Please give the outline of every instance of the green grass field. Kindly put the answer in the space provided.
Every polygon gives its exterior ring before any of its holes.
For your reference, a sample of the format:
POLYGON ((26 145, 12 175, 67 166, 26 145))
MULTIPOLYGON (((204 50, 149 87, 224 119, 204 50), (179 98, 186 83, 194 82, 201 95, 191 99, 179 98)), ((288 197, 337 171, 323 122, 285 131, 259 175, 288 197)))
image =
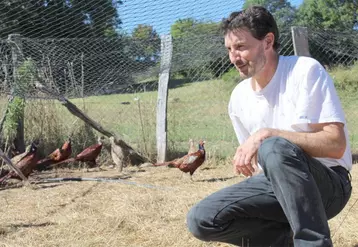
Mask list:
POLYGON ((351 68, 337 68, 333 69, 330 73, 335 82, 336 87, 342 103, 343 108, 345 112, 349 134, 350 141, 353 152, 358 153, 358 99, 357 95, 358 89, 358 75, 357 77, 358 69, 358 63, 351 68))
MULTIPOLYGON (((236 138, 227 113, 227 105, 232 90, 236 83, 223 76, 224 80, 214 80, 182 84, 169 90, 168 103, 168 140, 169 158, 171 153, 186 152, 189 138, 196 140, 205 139, 209 157, 225 158, 233 154, 238 143, 236 138)), ((84 111, 92 118, 108 129, 115 132, 131 145, 148 156, 154 159, 156 155, 156 117, 157 91, 141 93, 95 96, 82 99, 71 99, 71 101, 84 111)), ((84 126, 83 122, 72 115, 62 105, 55 101, 45 100, 27 101, 25 117, 25 135, 27 142, 36 137, 41 137, 44 144, 45 153, 60 145, 67 136, 72 135, 75 148, 79 149, 96 141, 96 133, 84 126)), ((354 152, 358 151, 358 97, 356 96, 358 79, 354 76, 358 74, 358 65, 350 69, 337 69, 330 71, 336 85, 346 116, 351 146, 354 152)))
MULTIPOLYGON (((231 91, 235 85, 233 83, 220 80, 214 80, 187 84, 182 85, 184 86, 169 91, 168 108, 168 144, 171 151, 178 152, 186 150, 188 141, 191 138, 195 140, 205 139, 207 143, 208 152, 215 156, 224 157, 233 153, 237 145, 237 140, 227 113, 227 106, 231 91)), ((155 153, 156 131, 156 114, 157 92, 148 92, 146 93, 92 97, 86 100, 86 104, 89 114, 96 119, 101 119, 102 124, 121 134, 125 140, 136 145, 143 151, 146 149, 150 154, 155 153), (123 105, 119 103, 125 101, 131 102, 131 105, 123 105), (135 102, 134 98, 140 98, 135 102), (106 117, 103 115, 107 113, 106 117)), ((355 93, 349 92, 346 90, 338 89, 339 94, 346 116, 352 150, 358 151, 358 98, 355 93)))
POLYGON ((350 142, 352 149, 353 152, 357 153, 358 151, 358 111, 357 107, 358 105, 358 101, 357 96, 353 95, 345 95, 344 97, 340 97, 343 99, 342 102, 343 107, 345 112, 349 134, 350 142))

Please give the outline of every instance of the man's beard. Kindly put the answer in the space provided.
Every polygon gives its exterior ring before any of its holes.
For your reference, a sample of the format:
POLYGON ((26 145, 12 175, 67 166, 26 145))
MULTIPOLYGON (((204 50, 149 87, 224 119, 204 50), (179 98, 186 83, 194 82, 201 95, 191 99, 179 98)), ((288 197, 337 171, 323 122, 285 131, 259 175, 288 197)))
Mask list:
POLYGON ((248 68, 245 68, 245 71, 241 71, 238 67, 243 65, 241 64, 235 64, 240 73, 240 77, 243 79, 246 79, 254 76, 261 71, 264 67, 267 61, 267 60, 263 52, 263 47, 258 54, 259 54, 257 58, 255 61, 249 62, 245 65, 248 68))

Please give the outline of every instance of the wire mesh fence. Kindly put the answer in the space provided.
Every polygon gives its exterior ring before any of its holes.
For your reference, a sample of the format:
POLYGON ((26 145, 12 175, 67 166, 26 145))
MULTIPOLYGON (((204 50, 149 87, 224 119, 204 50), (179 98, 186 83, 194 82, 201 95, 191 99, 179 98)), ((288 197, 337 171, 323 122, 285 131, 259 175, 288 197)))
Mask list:
MULTIPOLYGON (((91 13, 78 20, 66 12, 74 6, 68 6, 58 12, 61 6, 53 5, 53 12, 40 11, 48 20, 42 29, 13 23, 5 28, 0 41, 0 92, 2 96, 0 112, 4 112, 8 105, 7 96, 19 96, 27 102, 24 110, 25 142, 39 137, 50 147, 59 145, 65 136, 76 135, 79 147, 95 140, 96 133, 90 130, 71 114, 52 96, 39 91, 35 86, 36 80, 31 73, 35 73, 42 78, 47 87, 68 98, 91 117, 107 128, 117 133, 125 140, 142 152, 155 159, 156 147, 156 118, 157 92, 160 69, 161 52, 160 48, 161 38, 146 25, 138 26, 138 35, 115 34, 108 28, 113 26, 107 14, 112 12, 115 0, 112 5, 105 4, 100 10, 97 4, 89 3, 77 9, 91 13), (47 27, 52 21, 49 13, 61 18, 53 29, 47 27), (95 12, 100 20, 98 26, 91 27, 85 24, 91 23, 90 17, 95 18, 95 12), (65 24, 74 26, 73 30, 59 31, 58 27, 65 24), (66 24, 66 13, 71 17, 66 24), (12 35, 15 30, 22 35, 12 35), (151 35, 141 35, 147 32, 151 35)), ((170 73, 168 108, 168 146, 170 150, 185 150, 189 139, 207 139, 209 154, 220 156, 232 155, 237 142, 227 114, 227 104, 231 91, 237 82, 222 80, 227 73, 234 73, 225 49, 222 35, 210 28, 208 32, 191 32, 184 35, 173 37, 173 49, 170 73)), ((328 68, 355 66, 358 56, 357 32, 342 32, 308 28, 308 38, 311 55, 328 68)), ((348 103, 353 101, 345 99, 343 103, 346 111, 353 150, 358 148, 358 132, 355 126, 358 112, 350 107, 348 103)), ((286 28, 280 31, 280 44, 279 54, 284 55, 293 55, 294 51, 291 30, 286 28)), ((7 8, 0 4, 0 8, 7 8)))
POLYGON ((358 58, 358 32, 356 31, 351 32, 343 31, 338 32, 333 30, 325 30, 323 31, 319 30, 309 29, 309 42, 310 52, 312 56, 318 60, 324 65, 331 67, 338 66, 352 66, 357 62, 358 58))

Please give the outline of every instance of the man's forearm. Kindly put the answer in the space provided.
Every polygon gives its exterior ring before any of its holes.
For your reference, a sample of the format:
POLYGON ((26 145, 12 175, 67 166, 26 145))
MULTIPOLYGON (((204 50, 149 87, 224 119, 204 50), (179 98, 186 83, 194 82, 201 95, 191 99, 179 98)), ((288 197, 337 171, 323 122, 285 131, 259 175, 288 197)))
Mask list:
POLYGON ((267 129, 264 132, 265 138, 272 136, 278 136, 286 139, 297 145, 303 149, 307 153, 313 157, 323 157, 339 159, 343 156, 346 146, 346 142, 345 137, 343 138, 340 132, 335 130, 330 132, 329 131, 307 132, 294 132, 275 129, 267 129))

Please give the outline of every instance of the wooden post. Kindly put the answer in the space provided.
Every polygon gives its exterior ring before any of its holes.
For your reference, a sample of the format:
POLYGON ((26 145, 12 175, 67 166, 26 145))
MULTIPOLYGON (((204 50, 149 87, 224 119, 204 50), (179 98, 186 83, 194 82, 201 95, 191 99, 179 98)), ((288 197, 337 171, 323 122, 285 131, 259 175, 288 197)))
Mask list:
POLYGON ((10 34, 8 37, 9 42, 11 46, 12 61, 13 67, 13 82, 14 84, 17 83, 18 78, 18 74, 17 71, 23 61, 22 51, 22 47, 21 38, 20 34, 10 34))
POLYGON ((4 75, 3 85, 3 89, 4 91, 2 92, 6 93, 9 89, 9 80, 8 82, 9 78, 8 67, 9 59, 7 54, 4 55, 4 60, 6 60, 2 62, 2 67, 4 75))
MULTIPOLYGON (((18 69, 21 65, 24 60, 22 52, 22 45, 21 38, 20 34, 10 34, 8 37, 9 42, 11 46, 12 55, 13 69, 13 79, 12 92, 15 88, 15 92, 13 92, 15 97, 23 97, 24 93, 22 92, 16 91, 16 90, 20 90, 21 91, 19 84, 19 80, 18 69)), ((18 117, 17 133, 14 142, 15 148, 21 153, 25 151, 24 128, 24 108, 18 117)))
POLYGON ((307 28, 305 27, 300 27, 293 26, 291 29, 293 42, 294 50, 295 55, 300 56, 306 56, 310 57, 308 39, 308 35, 307 28))
POLYGON ((172 39, 171 35, 161 35, 161 60, 160 69, 158 90, 157 111, 157 125, 156 129, 157 147, 157 162, 164 162, 166 158, 167 146, 167 112, 168 90, 169 76, 171 64, 172 54, 172 39))

